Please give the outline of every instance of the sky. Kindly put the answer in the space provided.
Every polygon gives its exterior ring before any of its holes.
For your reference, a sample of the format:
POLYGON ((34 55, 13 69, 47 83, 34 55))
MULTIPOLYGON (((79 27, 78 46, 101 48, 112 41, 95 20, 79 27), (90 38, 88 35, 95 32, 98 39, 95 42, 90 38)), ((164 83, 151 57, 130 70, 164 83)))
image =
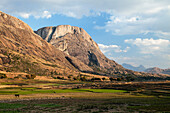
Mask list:
POLYGON ((109 58, 119 63, 119 64, 126 63, 130 64, 134 66, 142 65, 148 68, 149 67, 170 68, 170 0, 0 0, 0 10, 6 13, 16 17, 20 19, 25 22, 32 27, 33 30, 36 30, 42 27, 48 26, 69 25, 81 27, 87 31, 95 42, 98 44, 102 52, 109 58))

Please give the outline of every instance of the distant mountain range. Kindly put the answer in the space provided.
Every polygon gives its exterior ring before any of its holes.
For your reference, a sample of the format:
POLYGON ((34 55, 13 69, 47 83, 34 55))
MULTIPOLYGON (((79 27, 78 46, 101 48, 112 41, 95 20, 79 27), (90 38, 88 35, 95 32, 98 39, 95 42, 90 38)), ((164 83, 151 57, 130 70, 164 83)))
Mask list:
POLYGON ((123 67, 134 71, 145 72, 146 68, 142 65, 141 65, 137 67, 133 66, 129 64, 123 63, 122 65, 123 67))
POLYGON ((141 65, 137 67, 133 66, 129 64, 123 63, 122 65, 123 67, 134 71, 143 72, 151 73, 162 74, 169 74, 170 76, 170 68, 166 69, 161 69, 157 67, 150 68, 146 68, 142 65, 141 65))
POLYGON ((169 74, 170 76, 170 68, 166 69, 161 69, 157 67, 152 67, 154 68, 149 68, 145 70, 145 72, 152 73, 166 74, 169 74))

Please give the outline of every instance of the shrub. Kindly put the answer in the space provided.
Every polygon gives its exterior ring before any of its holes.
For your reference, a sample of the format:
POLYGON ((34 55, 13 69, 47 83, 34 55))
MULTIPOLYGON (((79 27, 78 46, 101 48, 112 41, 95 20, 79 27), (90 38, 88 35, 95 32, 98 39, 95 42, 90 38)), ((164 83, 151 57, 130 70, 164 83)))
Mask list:
POLYGON ((117 81, 121 81, 122 79, 121 78, 117 78, 117 81))
POLYGON ((103 82, 106 78, 104 77, 102 78, 103 82))
POLYGON ((58 76, 57 75, 57 79, 62 79, 62 77, 58 76))
POLYGON ((37 76, 33 74, 29 75, 26 75, 26 78, 29 79, 33 79, 37 76))
POLYGON ((80 79, 82 81, 86 81, 87 80, 85 76, 81 76, 80 79))
POLYGON ((111 77, 108 79, 111 81, 117 80, 117 78, 111 77))
POLYGON ((0 73, 0 79, 7 78, 6 74, 0 73))
POLYGON ((69 79, 71 79, 73 75, 69 75, 68 78, 69 79))
POLYGON ((77 77, 73 77, 73 80, 78 80, 78 78, 77 77))
POLYGON ((101 81, 101 79, 99 78, 92 78, 91 81, 101 81))
POLYGON ((36 76, 37 75, 31 74, 31 79, 34 79, 36 76))

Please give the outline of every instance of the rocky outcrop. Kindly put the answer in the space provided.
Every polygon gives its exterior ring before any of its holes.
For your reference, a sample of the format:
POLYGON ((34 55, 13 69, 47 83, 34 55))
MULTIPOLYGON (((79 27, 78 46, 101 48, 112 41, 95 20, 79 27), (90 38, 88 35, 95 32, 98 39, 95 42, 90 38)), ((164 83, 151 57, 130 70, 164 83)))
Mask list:
POLYGON ((66 53, 67 54, 76 58, 83 62, 83 63, 87 65, 95 70, 95 72, 109 74, 113 74, 122 73, 120 74, 127 73, 133 73, 133 71, 125 69, 120 65, 116 63, 116 62, 105 57, 103 53, 100 50, 97 44, 85 30, 81 28, 68 25, 59 25, 61 26, 51 27, 47 27, 41 28, 36 31, 35 32, 39 35, 45 40, 54 46, 58 49, 66 53))
MULTIPOLYGON (((23 72, 32 74, 32 73, 40 75, 51 75, 64 72, 64 76, 66 73, 71 74, 75 72, 76 74, 81 71, 98 73, 106 75, 119 75, 119 76, 123 75, 148 76, 152 76, 153 74, 140 73, 126 69, 121 66, 114 61, 106 58, 100 50, 97 44, 95 43, 87 32, 81 28, 71 26, 67 25, 63 25, 55 27, 47 27, 39 29, 35 34, 31 28, 26 24, 20 20, 16 18, 6 14, 0 11, 0 70, 4 71, 4 70, 9 72, 14 71, 23 72)), ((162 75, 153 75, 155 76, 162 77, 162 75)))
MULTIPOLYGON (((20 20, 16 18, 2 12, 0 12, 0 54, 5 55, 2 57, 0 57, 0 65, 8 63, 9 64, 5 66, 11 68, 16 65, 10 63, 10 58, 13 62, 15 61, 20 63, 16 63, 16 64, 21 66, 15 67, 17 68, 23 68, 24 64, 22 66, 20 64, 23 63, 27 62, 22 60, 26 59, 25 58, 25 56, 31 57, 31 58, 35 60, 31 62, 36 62, 36 61, 40 63, 40 65, 37 63, 35 64, 42 67, 45 63, 46 64, 43 68, 46 66, 47 68, 47 66, 46 62, 51 63, 53 64, 51 65, 58 65, 58 67, 62 69, 64 68, 68 68, 71 70, 77 70, 66 58, 67 54, 65 54, 61 51, 57 49, 53 46, 45 41, 38 35, 33 32, 33 31, 27 24, 20 20), (14 54, 12 57, 11 52, 8 51, 13 51, 13 53, 18 54, 18 58, 14 58, 14 54)), ((75 60, 78 62, 74 62, 81 71, 88 71, 86 70, 92 71, 92 69, 85 65, 85 64, 78 60, 75 60)), ((30 71, 31 71, 31 66, 29 66, 27 70, 30 71)), ((48 69, 43 69, 46 70, 50 70, 48 69)), ((76 59, 72 59, 73 61, 76 59)), ((4 67, 2 66, 0 66, 0 67, 4 67)), ((24 71, 24 69, 21 70, 24 71)), ((48 66, 49 68, 49 63, 48 66)))

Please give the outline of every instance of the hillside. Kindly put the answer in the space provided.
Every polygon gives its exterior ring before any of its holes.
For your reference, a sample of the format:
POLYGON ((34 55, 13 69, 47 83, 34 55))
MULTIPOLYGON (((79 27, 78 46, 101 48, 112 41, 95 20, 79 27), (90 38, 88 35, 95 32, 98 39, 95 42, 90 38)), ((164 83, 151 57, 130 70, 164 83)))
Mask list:
POLYGON ((100 50, 97 44, 86 31, 82 28, 77 27, 68 25, 58 25, 60 26, 49 27, 45 27, 41 28, 34 32, 36 33, 42 37, 42 39, 46 40, 48 42, 58 49, 69 55, 78 59, 88 66, 89 68, 93 69, 93 71, 87 70, 89 71, 84 71, 86 72, 95 73, 104 75, 109 76, 128 76, 136 78, 154 77, 163 78, 167 76, 165 75, 158 74, 160 75, 155 74, 140 72, 133 71, 125 68, 120 65, 114 61, 107 58, 100 50))
MULTIPOLYGON (((78 59, 91 68, 96 72, 102 74, 114 74, 133 73, 133 71, 125 69, 120 65, 114 61, 107 58, 104 55, 100 50, 96 42, 94 42, 90 35, 83 29, 81 28, 68 25, 59 25, 61 26, 53 27, 47 27, 41 28, 36 31, 35 32, 39 35, 45 40, 54 46, 58 49, 69 55, 74 57, 78 59)), ((89 72, 91 71, 89 70, 88 70, 89 72)))
POLYGON ((170 76, 170 69, 161 69, 157 67, 153 67, 155 68, 149 68, 145 70, 145 72, 152 73, 165 74, 169 74, 170 76))
POLYGON ((69 57, 69 62, 67 56, 67 54, 65 54, 50 44, 45 41, 39 36, 33 32, 33 31, 27 24, 20 20, 16 18, 2 12, 0 12, 0 70, 2 71, 15 72, 26 72, 31 74, 32 73, 42 75, 50 75, 50 74, 55 72, 59 73, 68 72, 66 73, 79 71, 70 63, 70 59, 75 64, 77 68, 81 68, 79 69, 84 71, 88 70, 92 70, 87 66, 83 63, 75 58, 69 57))
POLYGON ((107 76, 121 77, 140 78, 140 79, 148 77, 155 78, 153 77, 160 78, 164 78, 168 77, 166 75, 156 74, 152 74, 137 72, 123 68, 123 67, 114 61, 107 58, 104 55, 100 50, 97 44, 93 40, 89 34, 83 29, 78 27, 74 27, 69 25, 62 25, 55 27, 45 27, 40 29, 35 33, 27 24, 20 20, 14 17, 4 13, 0 11, 0 71, 5 72, 21 72, 29 74, 44 75, 50 76, 57 75, 64 75, 65 77, 69 75, 80 75, 80 72, 90 73, 107 76))

